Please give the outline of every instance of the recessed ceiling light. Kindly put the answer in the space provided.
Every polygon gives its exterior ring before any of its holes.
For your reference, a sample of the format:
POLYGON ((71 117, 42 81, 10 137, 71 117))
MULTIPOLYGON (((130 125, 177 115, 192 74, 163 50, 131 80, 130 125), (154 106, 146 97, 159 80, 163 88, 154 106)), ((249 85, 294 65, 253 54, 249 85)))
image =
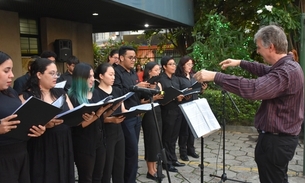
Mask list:
POLYGON ((144 27, 147 27, 145 28, 149 27, 149 24, 145 23, 147 24, 144 24, 144 27))
POLYGON ((91 15, 95 16, 98 16, 98 13, 94 13, 91 15))

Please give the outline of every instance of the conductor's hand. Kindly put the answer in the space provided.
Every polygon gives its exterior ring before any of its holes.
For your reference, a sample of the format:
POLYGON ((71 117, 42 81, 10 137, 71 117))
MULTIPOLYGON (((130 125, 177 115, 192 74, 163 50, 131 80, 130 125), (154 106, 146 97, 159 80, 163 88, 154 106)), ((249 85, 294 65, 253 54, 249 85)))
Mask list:
POLYGON ((204 69, 200 71, 198 71, 195 75, 194 73, 194 77, 198 82, 202 83, 205 82, 214 81, 214 80, 216 73, 217 72, 209 71, 204 69))
POLYGON ((228 67, 235 67, 240 65, 241 60, 231 59, 227 59, 223 61, 218 64, 222 67, 220 68, 224 70, 228 67))
POLYGON ((17 128, 17 124, 21 123, 20 122, 19 120, 15 120, 9 121, 12 119, 16 118, 17 116, 18 115, 14 114, 0 120, 0 134, 4 134, 11 131, 12 130, 16 128, 17 128))
POLYGON ((30 132, 32 132, 27 135, 30 137, 38 137, 42 135, 46 130, 46 127, 41 125, 37 125, 39 126, 33 126, 30 128, 30 132))
POLYGON ((52 128, 63 123, 63 120, 62 119, 58 119, 54 118, 48 122, 45 126, 47 128, 52 128))

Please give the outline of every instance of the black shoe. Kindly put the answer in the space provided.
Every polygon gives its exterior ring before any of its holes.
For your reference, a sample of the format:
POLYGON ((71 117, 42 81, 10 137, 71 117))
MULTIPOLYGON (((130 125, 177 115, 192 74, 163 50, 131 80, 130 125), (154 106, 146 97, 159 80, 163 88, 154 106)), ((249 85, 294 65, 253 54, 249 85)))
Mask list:
POLYGON ((199 158, 199 155, 194 152, 186 154, 189 156, 190 156, 194 158, 199 158))
MULTIPOLYGON (((148 171, 147 174, 146 178, 153 180, 158 180, 157 173, 156 173, 153 175, 151 175, 148 171)), ((161 179, 165 178, 165 176, 163 173, 161 176, 161 179)))
POLYGON ((187 155, 180 155, 180 159, 184 161, 189 161, 189 159, 187 155))
MULTIPOLYGON (((178 172, 178 170, 172 165, 167 165, 168 167, 168 171, 171 172, 178 172)), ((163 164, 163 169, 166 170, 165 164, 164 166, 163 164)))
POLYGON ((157 180, 157 175, 156 174, 152 175, 148 172, 147 173, 146 178, 153 180, 157 180))
POLYGON ((174 162, 171 164, 176 167, 180 167, 185 166, 185 163, 181 163, 178 161, 174 162))

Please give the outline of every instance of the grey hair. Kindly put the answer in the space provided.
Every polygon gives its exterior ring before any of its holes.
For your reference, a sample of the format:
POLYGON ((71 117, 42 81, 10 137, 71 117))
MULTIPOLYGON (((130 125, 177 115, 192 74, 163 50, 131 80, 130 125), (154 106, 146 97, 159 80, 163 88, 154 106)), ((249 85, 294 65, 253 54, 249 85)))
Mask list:
POLYGON ((275 48, 277 54, 287 54, 288 48, 288 43, 287 38, 284 31, 281 27, 274 25, 270 25, 260 28, 258 31, 255 35, 254 38, 254 42, 256 42, 258 40, 262 40, 262 46, 266 48, 273 44, 275 48))

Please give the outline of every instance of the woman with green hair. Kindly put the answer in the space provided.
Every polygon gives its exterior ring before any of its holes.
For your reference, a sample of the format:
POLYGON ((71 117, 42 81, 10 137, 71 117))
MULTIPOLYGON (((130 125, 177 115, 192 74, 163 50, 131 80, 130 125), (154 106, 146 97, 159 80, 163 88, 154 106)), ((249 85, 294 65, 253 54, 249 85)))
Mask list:
MULTIPOLYGON (((82 123, 75 127, 72 127, 72 139, 73 143, 74 159, 78 172, 79 179, 78 181, 79 183, 90 182, 101 182, 102 175, 105 162, 105 155, 106 155, 103 126, 100 117, 111 105, 111 104, 100 108, 96 113, 92 111, 90 120, 84 120, 82 123)), ((99 102, 92 99, 94 86, 94 73, 92 68, 89 64, 81 63, 75 66, 72 76, 72 83, 71 87, 68 92, 69 97, 72 103, 75 107, 81 104, 86 103, 94 103, 99 102)))

